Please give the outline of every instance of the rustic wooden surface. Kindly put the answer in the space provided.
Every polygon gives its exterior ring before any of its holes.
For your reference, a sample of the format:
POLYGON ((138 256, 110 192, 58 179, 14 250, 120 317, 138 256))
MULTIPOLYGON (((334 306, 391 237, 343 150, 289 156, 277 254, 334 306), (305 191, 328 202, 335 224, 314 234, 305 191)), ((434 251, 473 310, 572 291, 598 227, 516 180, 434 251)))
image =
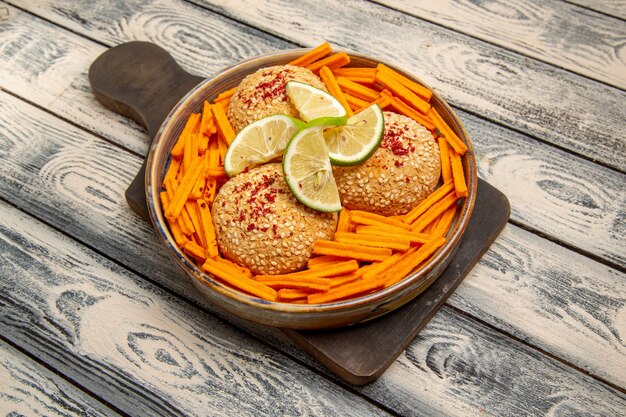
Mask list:
POLYGON ((0 412, 30 415, 216 415, 578 415, 626 415, 626 133, 626 9, 623 1, 584 0, 543 2, 397 1, 185 1, 97 2, 73 0, 19 1, 0 2, 10 13, 0 24, 0 324, 0 412), (249 56, 288 48, 313 46, 323 40, 395 62, 430 83, 454 106, 474 141, 480 176, 504 192, 512 204, 511 220, 498 239, 436 316, 378 381, 359 388, 343 383, 297 347, 279 331, 234 318, 201 299, 170 261, 149 227, 126 204, 123 194, 142 162, 148 143, 146 133, 135 123, 104 109, 90 92, 87 71, 91 62, 109 47, 133 40, 148 40, 168 49, 185 70, 204 77, 249 56))

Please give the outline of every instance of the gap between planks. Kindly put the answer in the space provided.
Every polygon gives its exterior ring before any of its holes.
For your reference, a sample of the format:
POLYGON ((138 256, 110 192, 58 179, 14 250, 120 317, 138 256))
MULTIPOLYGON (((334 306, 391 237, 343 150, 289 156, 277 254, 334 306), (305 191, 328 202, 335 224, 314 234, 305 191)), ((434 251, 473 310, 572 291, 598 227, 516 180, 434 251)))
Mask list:
POLYGON ((502 334, 517 342, 546 356, 564 365, 574 369, 626 395, 626 389, 609 381, 570 362, 545 350, 540 347, 530 343, 519 337, 504 331, 486 321, 478 317, 450 304, 446 301, 445 306, 457 313, 484 326, 497 333, 502 334))

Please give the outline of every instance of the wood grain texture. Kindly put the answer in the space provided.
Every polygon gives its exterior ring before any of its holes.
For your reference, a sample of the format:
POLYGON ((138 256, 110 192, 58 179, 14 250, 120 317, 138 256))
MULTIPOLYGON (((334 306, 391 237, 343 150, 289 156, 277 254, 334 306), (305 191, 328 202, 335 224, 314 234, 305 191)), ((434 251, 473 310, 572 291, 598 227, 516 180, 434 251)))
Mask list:
POLYGON ((584 256, 572 254, 562 247, 513 226, 507 226, 499 238, 450 298, 448 303, 502 330, 546 351, 559 352, 562 359, 617 385, 626 389, 626 348, 626 275, 601 264, 590 262, 584 256), (520 265, 524 265, 523 271, 520 275, 520 265), (601 351, 602 361, 597 360, 601 351))
POLYGON ((575 415, 622 415, 626 405, 626 396, 600 384, 593 384, 588 391, 579 388, 581 380, 563 372, 568 367, 557 361, 544 362, 542 356, 519 343, 501 338, 500 334, 477 324, 468 318, 456 316, 450 309, 444 307, 376 384, 367 387, 364 391, 373 396, 381 390, 389 389, 390 401, 397 405, 399 414, 408 416, 475 415, 504 416, 575 415), (453 402, 448 399, 463 395, 464 402, 453 402), (418 400, 408 404, 409 398, 418 400), (537 368, 538 360, 543 364, 537 368))
MULTIPOLYGON (((10 18, 2 23, 2 35, 0 39, 0 87, 89 130, 142 155, 147 153, 148 141, 142 128, 127 118, 116 114, 106 109, 96 101, 89 85, 87 74, 90 64, 107 49, 101 45, 31 15, 8 5, 10 18)), ((154 10, 145 10, 144 16, 136 16, 145 26, 128 21, 134 32, 125 38, 99 39, 112 45, 133 39, 144 39, 164 46, 170 51, 187 71, 204 76, 209 76, 237 62, 250 57, 288 47, 288 43, 257 33, 252 43, 248 39, 250 30, 240 26, 227 24, 210 13, 196 13, 197 8, 192 6, 183 7, 178 13, 170 12, 165 1, 160 10, 156 4, 154 10), (184 42, 185 48, 180 47, 177 42, 184 42), (193 46, 188 40, 194 37, 193 46)), ((115 9, 121 20, 126 8, 115 9)))
POLYGON ((376 2, 417 17, 455 30, 471 36, 500 46, 622 89, 626 89, 626 22, 560 1, 540 2, 529 0, 494 1, 446 0, 411 1, 407 0, 381 0, 376 2))
POLYGON ((148 143, 144 130, 135 123, 102 107, 96 100, 89 86, 87 75, 89 66, 106 48, 91 41, 64 30, 13 7, 7 6, 11 17, 2 23, 2 36, 0 36, 0 87, 56 114, 60 117, 78 124, 113 141, 123 142, 124 147, 144 155, 148 148, 148 143))
MULTIPOLYGON (((197 0, 201 4, 301 45, 314 46, 326 38, 337 46, 345 47, 385 59, 404 67, 438 90, 449 100, 467 110, 622 170, 626 170, 626 145, 622 121, 626 119, 626 93, 488 44, 362 0, 309 2, 238 0, 208 2, 197 0), (394 44, 380 43, 380 39, 395 39, 394 44), (319 27, 324 27, 324 36, 320 34, 319 27), (355 37, 354 31, 362 32, 355 37)), ((214 14, 178 2, 150 1, 139 4, 127 3, 124 8, 91 7, 88 1, 49 0, 20 2, 20 6, 63 26, 110 44, 133 40, 150 40, 171 51, 181 64, 193 71, 213 56, 204 57, 196 42, 180 42, 167 36, 171 32, 182 31, 180 37, 191 36, 185 29, 192 21, 204 28, 214 14)), ((235 51, 253 44, 257 35, 268 51, 289 48, 289 44, 247 27, 249 33, 238 38, 242 43, 219 43, 232 38, 219 32, 235 24, 219 16, 211 46, 228 57, 235 51)), ((264 48, 255 48, 249 56, 264 48)))
POLYGON ((626 3, 622 0, 569 0, 569 2, 581 6, 609 15, 620 18, 626 20, 626 3))
POLYGON ((12 416, 118 416, 117 414, 67 381, 54 374, 4 342, 0 342, 0 411, 3 415, 12 416))
POLYGON ((4 297, 0 309, 0 328, 5 337, 48 363, 65 375, 99 393, 105 400, 132 415, 303 415, 382 415, 386 414, 362 398, 339 387, 281 354, 151 284, 19 211, 2 203, 0 207, 0 272, 4 277, 0 285, 4 297))
POLYGON ((591 253, 626 269, 626 190, 626 175, 607 169, 602 169, 597 165, 577 157, 566 154, 548 145, 534 141, 527 136, 496 126, 468 113, 459 112, 474 144, 479 175, 507 195, 512 207, 512 219, 547 236, 591 253))
MULTIPOLYGON (((623 176, 547 146, 539 144, 531 138, 482 120, 462 111, 458 113, 468 129, 478 152, 480 175, 499 187, 513 203, 513 219, 539 230, 544 230, 553 237, 612 262, 624 264, 623 220, 619 218, 624 199, 623 176), (583 172, 586 176, 578 176, 577 172, 583 172), (550 157, 542 157, 543 152, 550 157), (589 239, 590 234, 597 239, 589 239)), ((73 58, 72 50, 88 51, 87 56, 96 56, 103 51, 101 47, 76 35, 70 36, 60 29, 18 11, 12 15, 7 39, 19 39, 19 45, 32 45, 32 51, 19 59, 14 58, 19 48, 10 47, 11 42, 6 43, 7 47, 0 49, 0 58, 5 66, 0 65, 0 85, 29 100, 46 107, 46 90, 50 85, 63 91, 63 102, 67 104, 65 110, 56 112, 65 118, 65 111, 72 115, 74 122, 90 127, 94 132, 111 140, 130 150, 145 152, 147 144, 146 136, 128 121, 118 124, 118 116, 102 108, 85 85, 86 75, 83 68, 75 72, 79 75, 69 83, 63 75, 68 60, 63 58, 65 52, 73 58), (36 52, 48 50, 58 51, 56 60, 45 59, 47 55, 36 52), (74 106, 81 110, 73 112, 74 106), (55 63, 63 63, 58 68, 55 63), (61 32, 57 37, 55 31, 61 32)), ((250 47, 263 48, 250 38, 250 47)), ((86 68, 90 63, 80 62, 86 68)))
POLYGON ((359 0, 336 2, 330 0, 318 1, 194 0, 212 9, 249 23, 297 43, 312 46, 326 39, 336 46, 344 47, 374 56, 402 66, 440 92, 447 100, 467 111, 497 122, 624 171, 626 167, 626 138, 622 124, 626 117, 626 92, 619 90, 503 49, 389 9, 385 7, 359 0), (380 39, 393 39, 393 42, 381 42, 380 39))
MULTIPOLYGON (((220 314, 218 310, 202 301, 192 287, 175 269, 154 237, 154 233, 134 216, 123 200, 123 183, 131 179, 134 172, 122 168, 126 166, 138 167, 139 159, 74 127, 60 123, 52 116, 33 109, 26 104, 5 94, 0 96, 0 136, 3 140, 2 157, 6 164, 0 165, 0 196, 23 209, 47 221, 79 240, 93 246, 124 265, 147 276, 177 293, 197 302, 213 313, 220 314), (26 116, 36 115, 27 123, 26 116)), ((575 362, 581 352, 594 351, 593 357, 609 356, 620 361, 620 350, 607 350, 606 344, 593 337, 580 338, 580 334, 589 335, 594 331, 585 329, 589 323, 582 320, 574 326, 557 319, 545 320, 549 296, 542 291, 530 291, 531 297, 519 300, 527 314, 526 321, 508 324, 512 319, 506 316, 506 312, 490 310, 491 301, 478 297, 476 311, 485 310, 484 319, 493 321, 495 326, 516 331, 523 338, 535 337, 537 343, 547 346, 547 350, 556 356, 574 359, 573 363, 581 367, 587 367, 591 373, 619 380, 613 373, 619 370, 606 369, 599 363, 575 362), (548 339, 543 342, 540 337, 548 337, 545 332, 562 334, 564 343, 554 350, 548 339)), ((514 263, 515 276, 534 276, 549 281, 554 275, 563 276, 562 264, 596 265, 593 261, 564 250, 559 256, 558 262, 538 255, 535 262, 546 262, 538 271, 553 271, 547 277, 535 271, 530 263, 514 263)), ((488 256, 507 259, 509 252, 516 252, 518 247, 531 248, 535 240, 527 233, 520 233, 513 239, 507 239, 505 247, 488 256)), ((572 295, 582 298, 570 301, 591 310, 588 314, 595 315, 599 307, 594 303, 586 303, 587 292, 583 288, 572 295)), ((395 408, 395 391, 402 389, 400 384, 391 388, 375 400, 395 408)), ((248 330, 265 339, 272 338, 272 342, 281 338, 259 326, 241 323, 248 330)), ((510 284, 504 279, 485 282, 484 286, 501 285, 505 294, 510 284)), ((498 268, 491 273, 498 277, 505 273, 497 264, 481 262, 487 269, 498 268)), ((461 391, 457 391, 458 397, 448 397, 449 402, 462 403, 466 401, 461 391)), ((393 372, 394 366, 387 372, 393 372)))
MULTIPOLYGON (((81 383, 96 389, 105 399, 134 415, 204 415, 208 414, 253 415, 276 413, 283 415, 381 415, 380 411, 344 390, 231 328, 156 288, 13 208, 0 203, 0 269, 15 272, 0 284, 8 299, 1 306, 3 319, 0 325, 4 334, 81 383)), ((550 410, 573 410, 580 413, 593 413, 601 408, 612 414, 626 405, 623 394, 602 386, 588 377, 458 315, 441 313, 394 366, 404 368, 383 376, 383 382, 369 385, 364 391, 391 385, 405 389, 392 392, 399 399, 406 395, 396 406, 402 414, 437 415, 442 409, 449 415, 464 415, 484 409, 497 414, 515 414, 526 408, 533 414, 550 410), (431 394, 416 395, 426 387, 431 394)))

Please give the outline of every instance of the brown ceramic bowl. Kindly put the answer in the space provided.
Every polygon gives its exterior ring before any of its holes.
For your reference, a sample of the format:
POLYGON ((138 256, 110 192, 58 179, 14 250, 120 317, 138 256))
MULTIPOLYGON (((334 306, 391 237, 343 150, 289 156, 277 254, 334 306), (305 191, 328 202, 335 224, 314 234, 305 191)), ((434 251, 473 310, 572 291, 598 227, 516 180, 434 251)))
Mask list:
MULTIPOLYGON (((191 113, 200 111, 204 100, 212 100, 221 92, 237 85, 242 78, 260 68, 288 63, 308 50, 298 49, 269 54, 247 60, 227 69, 215 77, 202 82, 180 100, 164 121, 154 140, 147 159, 146 180, 146 190, 149 212, 159 237, 168 249, 174 259, 183 269, 200 292, 211 302, 238 316, 267 325, 298 329, 317 329, 344 326, 376 318, 401 306, 416 297, 438 278, 447 266, 455 253, 472 211, 476 195, 477 177, 474 153, 469 137, 459 119, 446 102, 435 92, 430 102, 468 147, 468 152, 463 156, 463 160, 469 194, 463 203, 447 236, 447 242, 420 269, 396 284, 380 291, 357 298, 325 304, 307 305, 266 301, 249 295, 226 285, 200 269, 176 244, 168 228, 159 199, 163 178, 170 159, 170 152, 191 113)), ((350 66, 374 67, 380 61, 357 53, 346 51, 353 57, 350 66)), ((428 86, 416 77, 392 64, 383 62, 388 66, 423 85, 428 86)))

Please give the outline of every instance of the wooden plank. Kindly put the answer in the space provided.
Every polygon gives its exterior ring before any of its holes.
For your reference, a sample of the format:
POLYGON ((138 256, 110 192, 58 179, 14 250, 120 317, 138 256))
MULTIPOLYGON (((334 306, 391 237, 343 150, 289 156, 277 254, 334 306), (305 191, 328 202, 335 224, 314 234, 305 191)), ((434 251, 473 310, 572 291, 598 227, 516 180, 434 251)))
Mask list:
POLYGON ((490 416, 545 415, 622 415, 626 406, 626 396, 597 382, 588 387, 580 385, 581 380, 566 372, 567 366, 557 361, 544 362, 542 355, 515 341, 503 339, 500 334, 476 323, 467 317, 458 317, 451 309, 444 307, 425 328, 378 383, 363 389, 373 396, 386 394, 389 402, 396 404, 396 410, 400 415, 415 416, 437 416, 448 415, 471 416, 486 415, 490 416), (464 401, 449 401, 461 395, 464 401))
POLYGON ((609 15, 620 18, 626 20, 626 3, 622 0, 569 0, 569 2, 609 15))
MULTIPOLYGON (((620 239, 622 222, 617 221, 623 201, 623 176, 586 162, 548 146, 538 144, 530 138, 486 122, 481 122, 470 114, 460 111, 460 116, 464 121, 477 148, 480 175, 503 190, 513 203, 513 219, 536 229, 544 230, 553 237, 615 263, 624 264, 624 240, 620 239), (517 154, 516 169, 533 170, 514 177, 507 164, 515 158, 512 148, 517 154), (495 153, 508 161, 495 167, 495 159, 485 156, 495 153), (601 178, 603 181, 582 181, 574 176, 580 171, 586 173, 582 178, 601 178), (541 158, 542 153, 547 153, 550 158, 541 158), (530 157, 533 163, 524 166, 530 157), (590 234, 597 239, 589 239, 590 234)), ((66 110, 57 113, 64 117, 66 112, 77 115, 73 122, 81 124, 133 151, 137 151, 139 145, 145 148, 148 139, 135 137, 144 133, 128 126, 130 122, 118 124, 116 115, 103 109, 101 105, 95 102, 88 87, 83 85, 89 63, 83 62, 76 78, 68 85, 62 73, 68 65, 63 57, 67 53, 74 60, 73 50, 85 51, 86 56, 94 56, 103 51, 99 46, 77 36, 70 37, 63 31, 18 11, 13 14, 8 39, 12 39, 22 48, 13 48, 10 41, 0 48, 0 58, 6 66, 0 65, 0 85, 30 101, 37 100, 49 86, 62 85, 66 110), (48 50, 56 51, 54 60, 41 58, 53 53, 41 53, 48 50), (17 50, 32 51, 23 55, 17 50), (92 119, 97 120, 98 128, 93 125, 92 119), (81 110, 73 113, 75 107, 81 110), (55 62, 62 63, 59 68, 55 62)), ((47 100, 40 100, 38 104, 47 108, 47 100)))
MULTIPOLYGON (((621 170, 626 170, 626 141, 624 137, 623 122, 626 118, 626 93, 489 44, 380 6, 360 0, 337 2, 330 0, 292 2, 288 1, 230 0, 194 0, 209 8, 268 31, 296 43, 313 46, 326 39, 336 46, 341 46, 387 60, 405 68, 439 91, 449 101, 467 111, 497 122, 621 170), (395 42, 380 42, 380 39, 393 39, 395 42)), ((55 19, 53 12, 48 12, 49 19, 55 19)))
POLYGON ((562 359, 626 390, 626 369, 622 364, 626 363, 626 344, 621 336, 626 329, 626 275, 596 262, 591 262, 584 256, 570 253, 567 249, 518 228, 509 225, 448 301, 449 304, 545 351, 558 352, 562 359), (575 349, 564 346, 572 343, 576 344, 575 349))
MULTIPOLYGON (((53 117, 38 111, 10 96, 0 94, 0 137, 6 138, 4 164, 0 165, 0 196, 94 247, 117 261, 231 321, 234 319, 222 313, 202 300, 187 281, 181 278, 154 237, 154 233, 132 213, 123 200, 124 184, 133 177, 133 169, 139 166, 139 159, 72 126, 60 123, 53 117), (27 123, 26 118, 34 113, 36 117, 27 123)), ((506 317, 503 311, 492 312, 490 308, 491 300, 479 296, 475 310, 489 312, 481 319, 490 320, 490 313, 496 327, 515 330, 523 340, 527 334, 534 335, 533 340, 555 356, 575 359, 571 362, 609 380, 619 380, 618 369, 605 366, 605 361, 576 362, 580 352, 595 352, 588 358, 609 357, 611 362, 623 359, 620 351, 606 349, 606 343, 594 337, 580 338, 581 334, 594 335, 595 329, 587 330, 590 323, 583 318, 603 312, 603 301, 586 303, 587 292, 583 287, 569 303, 583 306, 588 312, 583 315, 575 314, 565 322, 558 314, 551 314, 552 321, 545 319, 552 295, 542 291, 530 292, 529 297, 520 300, 528 314, 525 321, 509 325, 510 317, 506 317), (564 343, 555 348, 551 346, 552 340, 540 341, 548 332, 561 335, 564 343)), ((529 261, 512 263, 512 271, 500 270, 501 266, 481 260, 481 264, 495 276, 535 277, 548 283, 522 282, 531 288, 551 286, 550 280, 568 275, 563 270, 563 265, 581 265, 589 270, 594 270, 595 262, 566 250, 559 254, 558 261, 537 254, 529 261)), ((532 235, 525 232, 494 246, 489 257, 506 259, 520 247, 531 248, 535 243, 532 235)), ((280 336, 265 327, 240 321, 236 324, 286 350, 292 349, 280 336)), ((392 407, 395 389, 402 390, 401 384, 375 400, 392 407)), ((506 293, 509 285, 504 278, 480 284, 487 286, 498 285, 502 287, 501 292, 506 293)), ((609 300, 615 295, 609 287, 597 297, 609 300)), ((461 404, 465 401, 460 390, 449 401, 461 404)), ((303 356, 301 352, 290 350, 291 354, 303 356)), ((387 372, 394 372, 396 365, 387 372)))
POLYGON ((108 402, 131 415, 269 415, 275 413, 293 415, 305 413, 315 415, 388 415, 371 403, 297 363, 284 355, 124 269, 69 238, 36 221, 24 212, 0 203, 0 268, 3 278, 0 283, 3 299, 0 312, 3 318, 0 329, 4 337, 40 358, 66 376, 98 394, 108 402))
POLYGON ((54 374, 7 344, 0 341, 0 379, 1 383, 0 398, 0 410, 7 416, 116 416, 119 415, 67 381, 54 374))
POLYGON ((601 168, 591 162, 567 154, 548 145, 533 141, 525 135, 494 125, 468 113, 460 112, 475 147, 479 176, 498 188, 508 197, 512 207, 512 219, 551 238, 568 244, 598 256, 622 268, 626 268, 626 225, 624 218, 624 208, 626 204, 626 175, 610 170, 601 168))
MULTIPOLYGON (((99 44, 42 20, 9 5, 10 19, 3 22, 0 44, 0 87, 66 119, 142 155, 147 154, 148 144, 144 129, 128 119, 106 109, 96 101, 89 85, 87 74, 90 65, 106 48, 99 44)), ((174 21, 162 22, 168 25, 174 23, 178 29, 178 36, 185 39, 184 48, 179 47, 179 38, 162 38, 163 32, 159 29, 150 29, 151 14, 146 10, 146 29, 153 32, 150 36, 138 36, 166 46, 187 71, 208 76, 243 59, 290 46, 286 42, 258 33, 250 33, 250 29, 232 24, 226 24, 222 18, 210 13, 197 13, 197 7, 181 5, 182 9, 169 15, 174 21)), ((151 11, 162 18, 170 12, 166 9, 151 11)), ((120 41, 105 39, 112 45, 120 41)), ((59 6, 58 10, 72 11, 59 6)), ((136 16, 142 21, 144 17, 136 16)))
POLYGON ((615 52, 615 45, 621 43, 626 37, 626 21, 603 15, 562 1, 538 2, 528 0, 494 1, 479 3, 462 0, 431 0, 418 2, 406 0, 380 0, 376 1, 389 7, 485 41, 517 52, 622 89, 626 89, 626 59, 615 52), (567 42, 560 41, 567 38, 567 42))

